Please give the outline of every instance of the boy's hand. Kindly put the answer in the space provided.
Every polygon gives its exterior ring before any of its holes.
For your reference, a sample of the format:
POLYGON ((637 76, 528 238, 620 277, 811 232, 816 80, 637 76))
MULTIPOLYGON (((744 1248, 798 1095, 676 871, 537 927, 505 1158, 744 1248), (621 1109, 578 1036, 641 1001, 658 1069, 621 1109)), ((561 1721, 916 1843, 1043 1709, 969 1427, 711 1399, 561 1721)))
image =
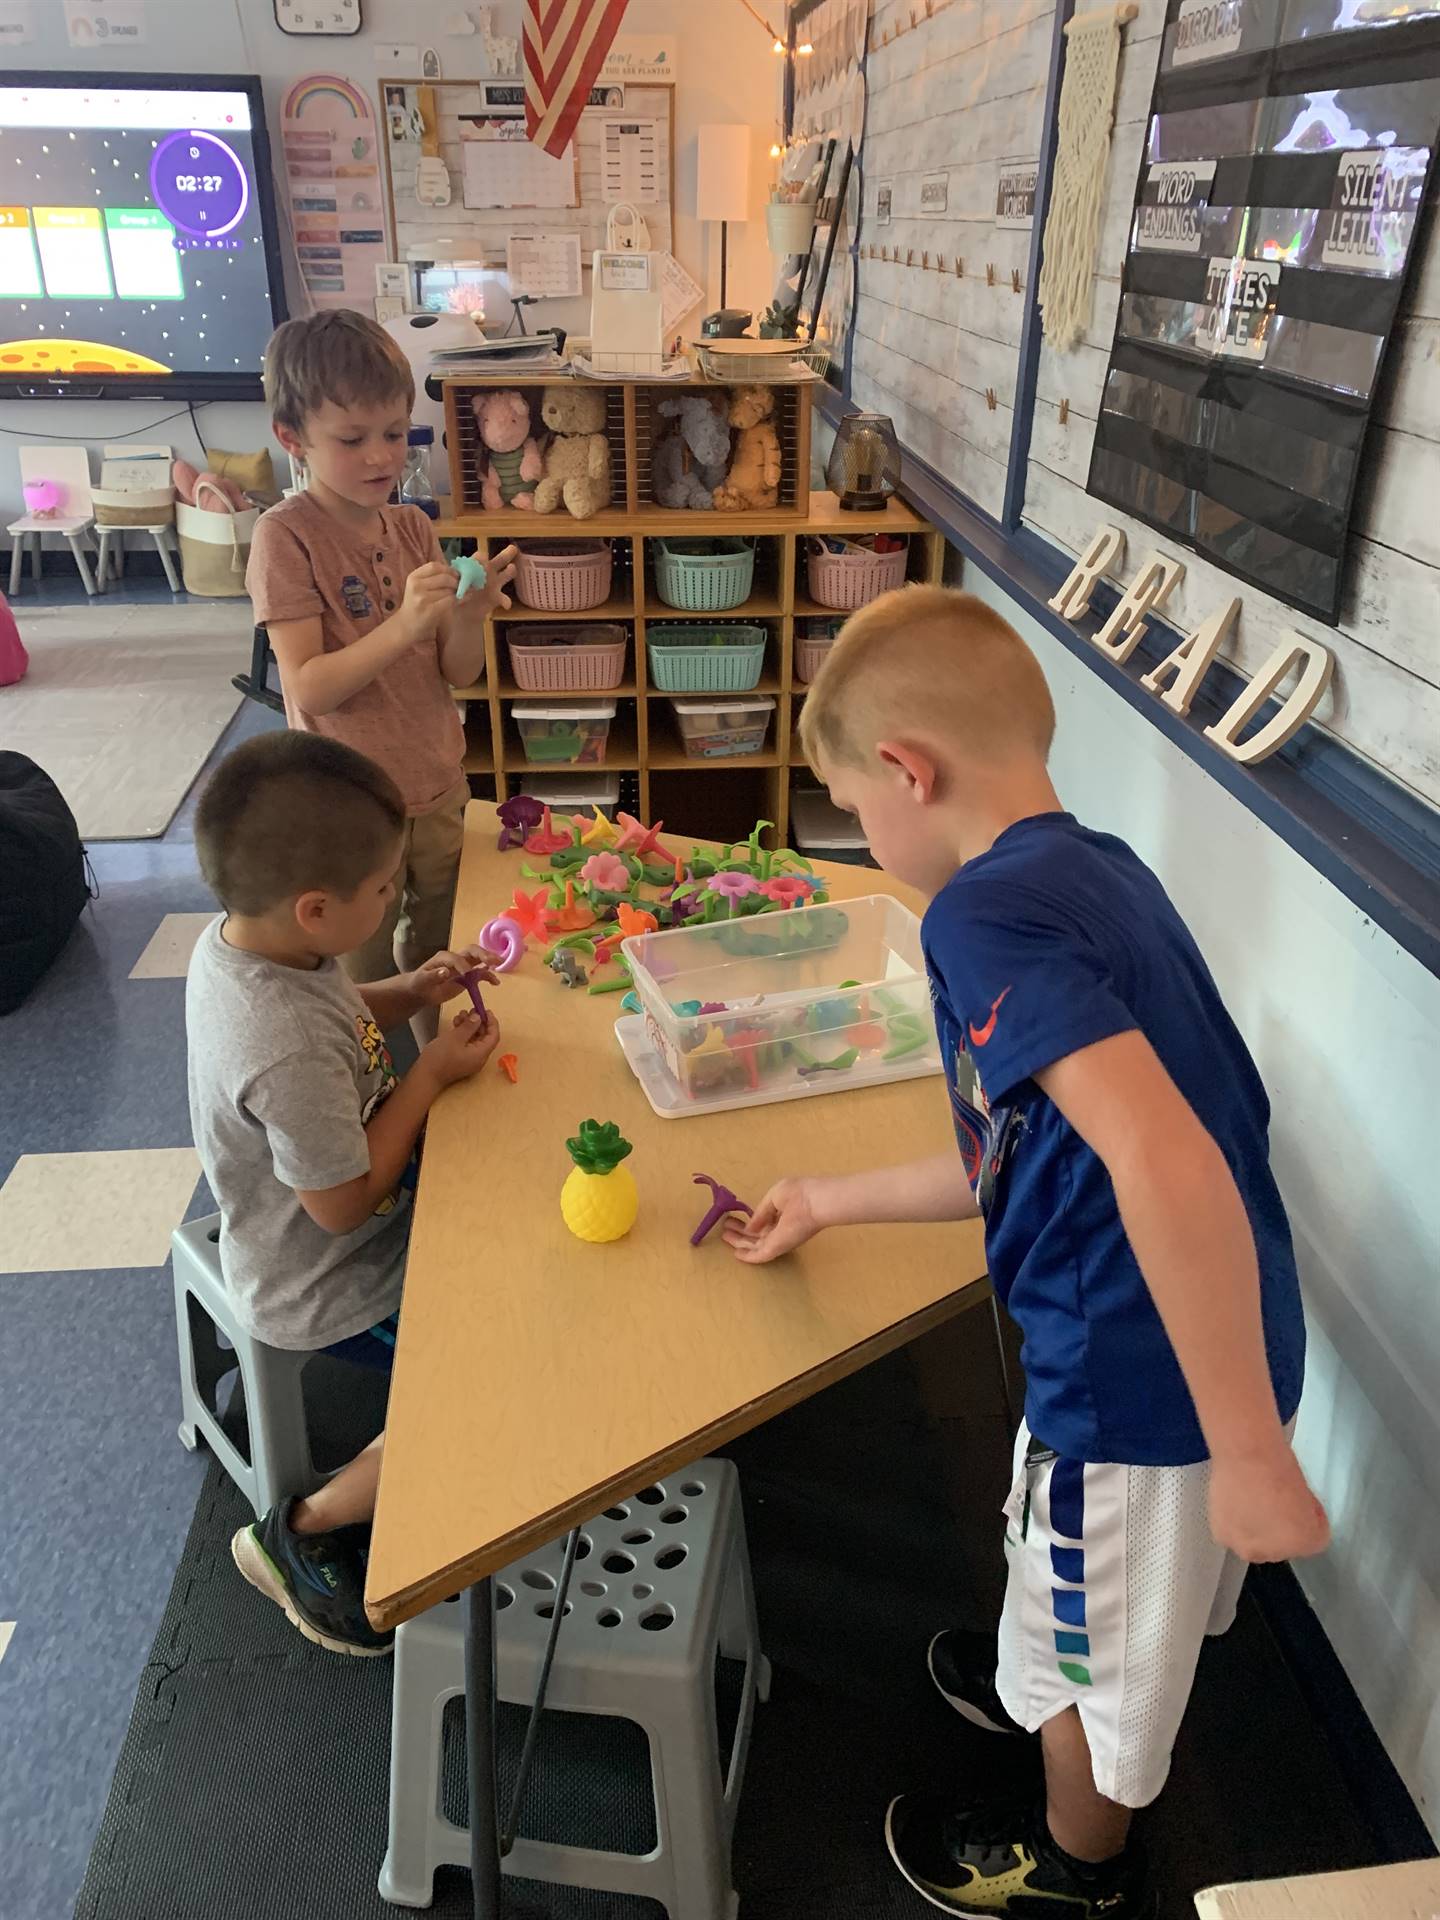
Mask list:
POLYGON ((1330 1527, 1323 1507, 1310 1488, 1289 1443, 1283 1443, 1262 1455, 1237 1455, 1213 1460, 1209 1497, 1210 1528, 1217 1543, 1253 1564, 1309 1557, 1324 1552, 1330 1543, 1330 1527))
POLYGON ((497 611, 510 609, 512 602, 507 590, 514 579, 518 550, 513 543, 502 550, 486 563, 487 573, 486 586, 480 594, 467 597, 464 606, 475 605, 484 616, 491 616, 497 611))
POLYGON ((492 1012, 482 1022, 472 1009, 456 1015, 449 1028, 443 1026, 437 1037, 423 1048, 417 1064, 431 1075, 441 1089, 479 1073, 497 1047, 500 1039, 499 1023, 492 1012))
POLYGON ((738 1259, 748 1264, 766 1264, 798 1248, 823 1229, 824 1222, 817 1216, 814 1180, 807 1178, 784 1179, 772 1187, 747 1221, 732 1216, 723 1229, 725 1239, 738 1259))
POLYGON ((495 985, 498 978, 491 967, 494 956, 478 946, 472 946, 460 952, 441 951, 405 977, 403 984, 414 996, 419 1006, 441 1006, 461 991, 460 976, 478 967, 486 984, 495 985))
POLYGON ((459 584, 458 577, 445 561, 429 561, 414 570, 407 578, 400 612, 415 643, 432 637, 443 614, 454 603, 459 584))

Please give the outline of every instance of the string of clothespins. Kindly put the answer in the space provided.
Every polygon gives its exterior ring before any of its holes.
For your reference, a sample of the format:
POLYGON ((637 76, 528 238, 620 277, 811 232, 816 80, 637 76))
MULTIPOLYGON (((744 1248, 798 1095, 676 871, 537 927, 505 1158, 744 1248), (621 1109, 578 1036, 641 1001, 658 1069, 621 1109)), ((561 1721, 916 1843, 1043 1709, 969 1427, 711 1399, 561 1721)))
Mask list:
MULTIPOLYGON (((947 275, 952 273, 957 278, 967 277, 963 256, 954 256, 953 261, 943 253, 932 253, 927 250, 884 246, 877 247, 873 243, 859 249, 859 257, 868 260, 947 275)), ((1021 269, 1013 268, 1008 276, 1011 291, 1018 294, 1024 291, 1021 269)), ((988 261, 984 269, 985 284, 992 287, 998 284, 996 266, 988 261)))

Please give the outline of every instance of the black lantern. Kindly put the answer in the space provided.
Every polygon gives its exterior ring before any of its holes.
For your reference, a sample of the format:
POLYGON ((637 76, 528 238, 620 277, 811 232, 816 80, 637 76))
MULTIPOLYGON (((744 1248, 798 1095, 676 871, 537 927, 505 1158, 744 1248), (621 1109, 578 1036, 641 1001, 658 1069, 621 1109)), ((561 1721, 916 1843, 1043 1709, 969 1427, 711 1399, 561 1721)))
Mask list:
POLYGON ((826 468, 827 482, 844 510, 882 510, 895 492, 900 477, 901 455, 893 423, 888 416, 863 411, 844 416, 839 425, 826 468))

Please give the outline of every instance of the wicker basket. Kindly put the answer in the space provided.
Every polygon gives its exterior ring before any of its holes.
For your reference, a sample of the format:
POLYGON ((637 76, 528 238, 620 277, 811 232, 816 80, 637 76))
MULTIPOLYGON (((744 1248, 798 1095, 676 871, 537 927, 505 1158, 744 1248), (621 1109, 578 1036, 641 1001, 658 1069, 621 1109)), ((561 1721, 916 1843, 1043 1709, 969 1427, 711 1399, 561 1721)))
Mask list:
POLYGON ((652 682, 657 689, 668 693, 750 691, 756 686, 763 669, 767 636, 765 628, 739 623, 713 626, 652 625, 648 631, 648 647, 652 682))
POLYGON ((604 603, 611 593, 612 559, 610 543, 603 541, 554 542, 543 546, 520 545, 514 586, 519 600, 528 608, 560 613, 585 611, 604 603))
POLYGON ((525 692, 554 691, 607 691, 620 685, 625 675, 626 629, 613 623, 576 627, 539 627, 528 629, 523 640, 511 636, 508 646, 515 684, 525 692))
POLYGON ((93 488, 91 497, 96 524, 102 526, 150 528, 159 525, 173 525, 175 521, 175 493, 173 488, 142 490, 143 491, 93 488))
POLYGON ((807 634, 797 636, 795 642, 795 676, 800 682, 808 684, 815 679, 834 645, 837 634, 807 634))
POLYGON ((755 563, 754 543, 734 538, 711 541, 656 541, 655 546, 656 592, 666 604, 683 612, 722 612, 743 603, 752 591, 755 563))
POLYGON ((903 585, 906 577, 907 551, 903 549, 883 554, 866 551, 836 552, 811 550, 808 560, 808 580, 811 597, 822 606, 848 612, 860 607, 886 592, 903 585))

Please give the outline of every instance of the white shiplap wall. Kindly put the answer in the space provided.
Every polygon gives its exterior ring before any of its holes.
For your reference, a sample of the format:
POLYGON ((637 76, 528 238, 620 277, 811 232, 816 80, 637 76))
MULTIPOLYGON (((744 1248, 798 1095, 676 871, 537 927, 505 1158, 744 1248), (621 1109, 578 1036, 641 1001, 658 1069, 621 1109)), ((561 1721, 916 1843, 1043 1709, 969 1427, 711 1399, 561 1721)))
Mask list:
POLYGON ((865 209, 854 328, 852 393, 858 405, 892 414, 902 442, 993 515, 1003 505, 1025 295, 1012 289, 1013 272, 1027 278, 1029 231, 997 228, 994 218, 1000 161, 1035 157, 1039 149, 1054 16, 1053 0, 945 0, 928 20, 912 0, 877 0, 871 36, 868 118, 864 147, 865 209), (939 172, 948 176, 948 205, 943 217, 920 215, 921 179, 939 172), (875 223, 876 188, 887 183, 893 190, 893 219, 883 228, 875 223), (914 254, 914 266, 868 259, 870 245, 914 254), (963 277, 953 270, 957 255, 964 261, 963 277), (900 36, 881 45, 886 28, 900 36))
POLYGON ((1152 548, 1184 560, 1188 573, 1167 604, 1166 621, 1185 630, 1238 590, 1244 606, 1226 657, 1252 672, 1287 628, 1313 635, 1335 649, 1338 671, 1316 720, 1351 748, 1432 803, 1440 804, 1440 348, 1440 221, 1429 219, 1425 258, 1413 264, 1411 285, 1394 340, 1386 389, 1368 439, 1353 529, 1344 606, 1339 632, 1301 615, 1084 493, 1116 313, 1135 184, 1161 42, 1165 0, 1141 0, 1140 16, 1125 30, 1106 206, 1090 321, 1080 347, 1066 355, 1042 348, 1024 516, 1026 523, 1069 551, 1079 551, 1102 520, 1126 528, 1126 569, 1152 548), (1069 423, 1061 427, 1058 408, 1069 399, 1069 423))

